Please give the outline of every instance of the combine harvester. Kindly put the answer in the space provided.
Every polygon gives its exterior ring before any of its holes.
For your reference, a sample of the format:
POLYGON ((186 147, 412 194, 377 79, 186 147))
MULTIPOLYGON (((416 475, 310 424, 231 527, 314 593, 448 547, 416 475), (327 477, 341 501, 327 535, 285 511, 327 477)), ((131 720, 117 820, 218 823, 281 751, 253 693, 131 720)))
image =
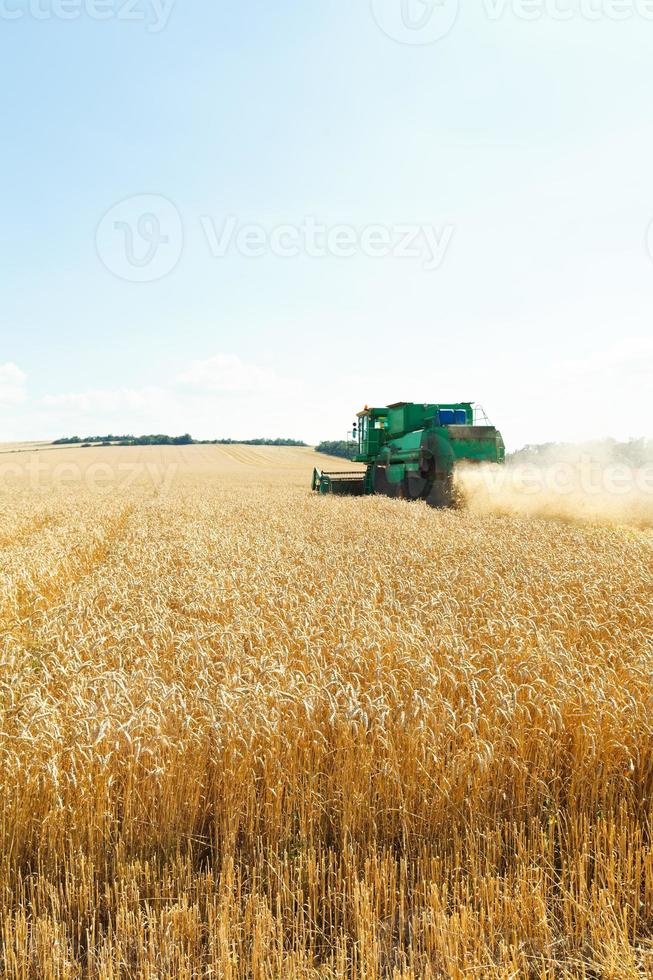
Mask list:
POLYGON ((353 431, 359 449, 354 461, 366 464, 366 469, 358 472, 323 472, 316 468, 313 474, 312 489, 321 494, 362 495, 379 494, 411 500, 423 500, 434 507, 453 506, 455 502, 453 473, 456 463, 505 462, 505 447, 500 432, 489 423, 483 411, 469 402, 450 404, 424 404, 401 402, 382 408, 366 408, 359 413, 353 431))

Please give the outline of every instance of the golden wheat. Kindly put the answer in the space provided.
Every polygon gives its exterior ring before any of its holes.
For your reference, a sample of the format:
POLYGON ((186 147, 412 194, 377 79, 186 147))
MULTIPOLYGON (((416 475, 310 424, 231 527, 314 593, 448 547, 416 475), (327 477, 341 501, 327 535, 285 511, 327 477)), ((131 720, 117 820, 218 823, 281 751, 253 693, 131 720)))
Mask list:
POLYGON ((653 848, 650 825, 653 778, 653 541, 647 532, 455 512, 380 498, 316 498, 306 489, 313 453, 194 447, 176 450, 65 450, 47 453, 50 469, 36 480, 28 465, 0 488, 0 655, 0 973, 11 978, 316 977, 383 978, 636 977, 653 975, 653 848), (54 459, 78 465, 77 478, 53 474, 54 459), (110 466, 103 482, 87 474, 95 464, 110 466), (122 465, 139 465, 127 483, 122 465))

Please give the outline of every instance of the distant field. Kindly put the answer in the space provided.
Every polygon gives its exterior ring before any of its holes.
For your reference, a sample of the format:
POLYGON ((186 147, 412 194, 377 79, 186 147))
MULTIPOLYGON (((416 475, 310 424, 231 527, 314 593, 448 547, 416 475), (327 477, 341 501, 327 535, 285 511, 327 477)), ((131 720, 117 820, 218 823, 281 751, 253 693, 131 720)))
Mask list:
POLYGON ((31 449, 0 458, 0 975, 18 978, 423 978, 630 978, 653 975, 653 680, 653 538, 644 530, 464 511, 438 512, 402 501, 316 497, 308 491, 312 468, 358 469, 303 448, 210 446, 31 449))
POLYGON ((1 454, 34 450, 52 449, 57 448, 48 442, 42 442, 34 441, 32 442, 14 442, 4 443, 0 442, 0 452, 1 454))
POLYGON ((224 485, 234 483, 298 486, 309 487, 313 467, 347 470, 361 470, 360 465, 320 454, 307 447, 277 447, 234 445, 213 445, 121 447, 64 447, 45 444, 0 444, 0 492, 4 488, 31 486, 35 488, 54 485, 92 489, 158 488, 164 486, 188 486, 200 483, 224 485))

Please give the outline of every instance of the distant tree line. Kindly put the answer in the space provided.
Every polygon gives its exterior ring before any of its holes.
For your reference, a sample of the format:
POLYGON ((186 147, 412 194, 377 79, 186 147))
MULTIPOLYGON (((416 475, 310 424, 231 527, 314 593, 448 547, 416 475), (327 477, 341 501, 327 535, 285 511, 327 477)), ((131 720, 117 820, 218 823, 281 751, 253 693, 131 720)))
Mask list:
POLYGON ((306 446, 305 442, 299 440, 283 438, 272 439, 262 438, 246 440, 228 439, 202 440, 195 440, 189 433, 178 436, 171 436, 163 434, 144 435, 136 437, 132 435, 122 435, 90 436, 83 438, 78 436, 64 437, 54 441, 52 445, 81 445, 85 446, 100 445, 138 446, 153 445, 231 445, 235 444, 257 446, 288 446, 301 447, 306 446))
POLYGON ((276 438, 274 439, 262 438, 246 440, 228 439, 205 440, 197 441, 201 444, 224 445, 240 445, 263 446, 307 447, 307 445, 304 441, 288 438, 276 438))
POLYGON ((342 440, 336 441, 322 441, 316 448, 316 452, 325 454, 350 460, 354 459, 358 452, 358 442, 342 440))
POLYGON ((77 436, 65 437, 54 441, 53 445, 75 445, 79 444, 92 445, 125 445, 129 446, 146 445, 183 445, 192 444, 194 440, 190 434, 172 437, 164 434, 154 434, 141 436, 109 434, 105 436, 88 436, 84 438, 77 436))

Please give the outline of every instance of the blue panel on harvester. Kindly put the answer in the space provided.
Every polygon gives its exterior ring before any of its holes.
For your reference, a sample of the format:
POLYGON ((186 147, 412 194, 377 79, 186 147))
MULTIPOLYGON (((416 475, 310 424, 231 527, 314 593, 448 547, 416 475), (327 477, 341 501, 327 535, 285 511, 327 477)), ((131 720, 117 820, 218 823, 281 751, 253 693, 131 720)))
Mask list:
POLYGON ((467 422, 467 412, 463 409, 461 410, 454 410, 454 424, 459 425, 465 425, 467 422))
POLYGON ((455 418, 455 413, 453 409, 439 409, 439 417, 440 425, 449 425, 454 424, 455 418))

